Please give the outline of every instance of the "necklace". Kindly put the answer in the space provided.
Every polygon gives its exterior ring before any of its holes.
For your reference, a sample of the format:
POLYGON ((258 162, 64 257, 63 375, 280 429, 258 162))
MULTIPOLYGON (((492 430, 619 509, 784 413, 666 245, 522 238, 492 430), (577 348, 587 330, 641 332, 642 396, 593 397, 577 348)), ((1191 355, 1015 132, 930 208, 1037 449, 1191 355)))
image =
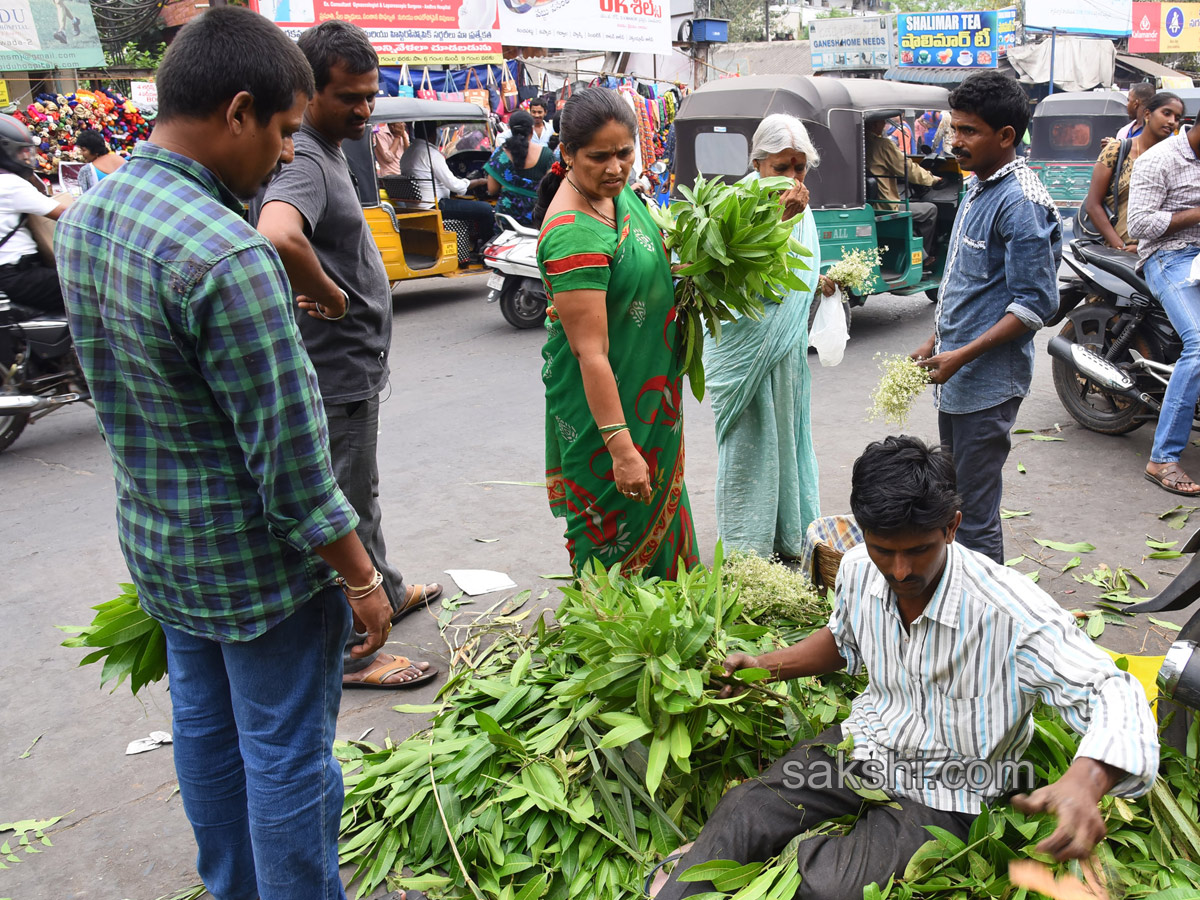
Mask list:
POLYGON ((584 192, 568 177, 564 176, 564 180, 584 199, 598 216, 607 224, 615 228, 616 223, 615 218, 607 215, 597 208, 588 195, 584 192))

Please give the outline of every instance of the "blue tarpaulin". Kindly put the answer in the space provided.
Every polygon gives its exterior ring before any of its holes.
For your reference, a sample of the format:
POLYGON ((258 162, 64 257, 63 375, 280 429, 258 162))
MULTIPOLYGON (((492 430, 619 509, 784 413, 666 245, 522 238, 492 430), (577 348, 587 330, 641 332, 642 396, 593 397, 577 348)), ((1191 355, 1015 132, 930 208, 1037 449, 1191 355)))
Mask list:
MULTIPOLYGON (((448 78, 452 79, 454 86, 452 91, 460 91, 465 88, 469 70, 473 69, 478 77, 481 85, 487 87, 487 76, 489 68, 498 86, 501 81, 502 73, 500 65, 482 66, 456 68, 450 71, 429 70, 430 80, 435 91, 442 92, 447 91, 446 82, 448 78)), ((379 71, 380 75, 380 95, 397 96, 401 67, 381 67, 379 71)), ((414 89, 420 87, 425 66, 410 66, 410 76, 414 89)), ((505 63, 511 73, 513 80, 517 80, 519 61, 513 60, 505 63)), ((471 86, 475 87, 475 79, 471 78, 471 86)))

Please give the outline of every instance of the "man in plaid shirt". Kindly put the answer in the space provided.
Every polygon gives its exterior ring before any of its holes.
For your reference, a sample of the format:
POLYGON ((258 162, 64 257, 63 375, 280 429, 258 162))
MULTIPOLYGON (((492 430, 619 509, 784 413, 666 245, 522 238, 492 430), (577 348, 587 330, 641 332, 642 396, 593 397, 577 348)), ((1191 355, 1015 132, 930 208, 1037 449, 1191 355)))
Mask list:
POLYGON ((1200 385, 1200 285, 1191 280, 1193 262, 1200 251, 1200 129, 1192 128, 1157 144, 1137 158, 1131 180, 1128 205, 1128 225, 1130 236, 1138 241, 1138 266, 1185 345, 1165 392, 1145 477, 1172 493, 1188 496, 1200 493, 1200 485, 1181 468, 1179 461, 1190 437, 1200 385))
POLYGON ((158 73, 160 112, 151 140, 140 144, 127 164, 75 204, 59 221, 56 246, 67 313, 115 469, 119 539, 144 609, 163 625, 170 673, 175 761, 183 803, 198 844, 197 868, 211 895, 222 900, 295 900, 345 898, 338 874, 336 841, 342 804, 342 778, 330 751, 341 693, 342 649, 354 618, 367 636, 355 655, 371 654, 387 639, 390 608, 378 574, 354 532, 357 517, 338 488, 330 467, 326 422, 313 370, 299 339, 287 277, 273 247, 244 221, 241 199, 252 196, 280 159, 291 156, 291 139, 314 87, 310 67, 296 46, 274 24, 242 7, 213 8, 185 27, 170 48, 158 73))

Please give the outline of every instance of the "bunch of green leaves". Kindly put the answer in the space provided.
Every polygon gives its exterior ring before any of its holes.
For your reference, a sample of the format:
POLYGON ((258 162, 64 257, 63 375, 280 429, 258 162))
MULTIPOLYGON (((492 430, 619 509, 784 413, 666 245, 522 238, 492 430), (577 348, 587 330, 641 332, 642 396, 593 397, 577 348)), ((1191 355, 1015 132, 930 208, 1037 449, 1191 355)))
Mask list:
POLYGON ((715 568, 681 572, 676 581, 624 577, 599 567, 584 572, 577 585, 564 588, 554 627, 542 620, 528 636, 515 627, 492 630, 485 642, 458 651, 447 683, 433 707, 397 707, 403 711, 433 713, 432 727, 398 744, 338 744, 347 786, 342 828, 341 862, 353 864, 360 898, 383 882, 427 891, 432 896, 527 900, 592 896, 622 900, 639 896, 641 880, 655 861, 695 836, 731 783, 757 774, 787 749, 845 712, 845 698, 853 682, 844 675, 762 687, 765 670, 739 672, 748 689, 738 696, 721 699, 724 656, 735 651, 758 653, 780 646, 771 628, 748 620, 738 596, 721 575, 719 551, 715 568))
POLYGON ((62 643, 64 647, 94 649, 79 662, 80 666, 102 661, 101 686, 116 678, 115 691, 128 677, 132 692, 136 695, 141 688, 164 677, 167 670, 166 645, 161 625, 140 607, 135 585, 124 583, 119 585, 122 593, 112 600, 93 607, 98 612, 89 626, 55 626, 73 636, 62 643))
POLYGON ((686 265, 678 270, 675 294, 682 362, 697 400, 704 397, 703 327, 719 342, 722 322, 745 316, 760 319, 765 310, 764 301, 780 303, 789 291, 803 289, 805 282, 796 272, 810 268, 803 260, 812 254, 791 236, 796 222, 782 219, 781 193, 793 185, 792 179, 778 177, 746 180, 730 185, 715 179, 698 178, 692 187, 679 187, 684 199, 673 202, 665 211, 652 206, 651 213, 664 233, 667 249, 686 265))

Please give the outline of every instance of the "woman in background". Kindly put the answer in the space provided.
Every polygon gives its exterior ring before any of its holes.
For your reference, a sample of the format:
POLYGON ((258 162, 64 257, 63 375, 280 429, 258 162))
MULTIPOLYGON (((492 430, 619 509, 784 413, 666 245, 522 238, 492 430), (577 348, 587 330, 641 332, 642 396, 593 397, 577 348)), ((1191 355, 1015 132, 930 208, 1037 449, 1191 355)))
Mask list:
POLYGON ((85 192, 95 186, 108 175, 113 173, 124 164, 124 159, 109 149, 102 135, 94 130, 84 130, 77 136, 76 145, 80 156, 86 164, 80 171, 78 181, 81 192, 85 192))
POLYGON ((553 160, 552 151, 532 140, 534 120, 528 112, 517 110, 509 119, 510 135, 504 143, 496 149, 484 168, 488 178, 488 191, 490 196, 499 196, 495 209, 496 214, 505 214, 516 220, 519 224, 532 227, 538 185, 549 170, 553 160))
POLYGON ((788 292, 780 304, 766 302, 762 319, 743 318, 723 325, 719 343, 706 333, 704 353, 707 382, 715 418, 718 458, 716 490, 717 532, 727 550, 751 551, 762 557, 800 558, 806 526, 820 515, 817 461, 812 441, 810 414, 811 378, 807 362, 809 309, 819 282, 820 246, 804 180, 808 171, 819 163, 819 155, 799 118, 777 113, 763 119, 752 138, 750 179, 786 176, 794 185, 782 194, 781 219, 794 223, 793 235, 812 255, 795 259, 794 266, 805 281, 804 289, 788 292))

